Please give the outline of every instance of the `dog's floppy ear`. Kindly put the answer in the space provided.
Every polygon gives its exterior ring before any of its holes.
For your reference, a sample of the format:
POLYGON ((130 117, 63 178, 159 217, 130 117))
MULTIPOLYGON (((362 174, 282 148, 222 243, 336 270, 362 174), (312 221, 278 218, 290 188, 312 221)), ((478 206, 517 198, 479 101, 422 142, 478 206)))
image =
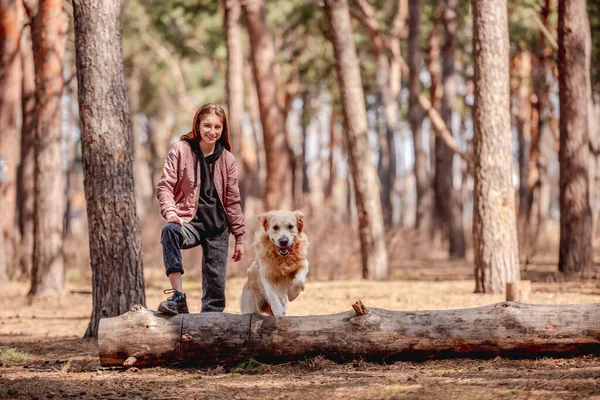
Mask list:
POLYGON ((296 216, 297 222, 297 227, 299 235, 301 232, 302 234, 302 231, 304 226, 304 222, 305 216, 304 214, 301 210, 297 210, 293 212, 296 216))
POLYGON ((270 215, 271 217, 271 212, 267 212, 263 213, 258 216, 258 220, 261 224, 264 231, 267 231, 268 227, 268 222, 270 215))

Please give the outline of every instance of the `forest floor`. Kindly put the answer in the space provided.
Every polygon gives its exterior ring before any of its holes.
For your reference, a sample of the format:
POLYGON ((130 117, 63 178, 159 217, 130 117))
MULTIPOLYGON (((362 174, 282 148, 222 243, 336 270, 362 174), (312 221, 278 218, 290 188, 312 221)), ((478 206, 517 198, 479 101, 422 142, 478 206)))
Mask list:
MULTIPOLYGON (((468 359, 433 360, 422 362, 398 362, 388 365, 361 362, 339 364, 317 357, 284 364, 270 365, 255 362, 235 367, 183 368, 105 369, 99 365, 96 342, 82 338, 88 324, 92 301, 89 284, 70 281, 63 296, 31 300, 26 295, 29 286, 24 283, 9 283, 0 290, 0 398, 21 399, 70 398, 139 399, 304 399, 308 398, 397 399, 493 399, 559 399, 600 398, 600 357, 591 355, 568 358, 548 358, 513 360, 498 357, 484 360, 468 359)), ((501 296, 473 294, 472 267, 469 263, 431 259, 418 261, 402 260, 402 267, 393 268, 391 281, 371 282, 358 280, 309 282, 306 289, 288 309, 288 315, 327 314, 349 310, 353 302, 359 299, 367 306, 398 310, 444 309, 472 307, 503 301, 501 296)), ((555 283, 554 264, 530 266, 522 278, 533 280, 530 303, 600 303, 600 280, 581 283, 555 283)), ((147 308, 154 309, 165 296, 161 293, 167 280, 158 273, 146 273, 147 308)), ((244 280, 236 278, 228 280, 226 312, 239 313, 238 300, 244 280)), ((191 312, 199 312, 201 293, 200 282, 185 281, 191 312)))

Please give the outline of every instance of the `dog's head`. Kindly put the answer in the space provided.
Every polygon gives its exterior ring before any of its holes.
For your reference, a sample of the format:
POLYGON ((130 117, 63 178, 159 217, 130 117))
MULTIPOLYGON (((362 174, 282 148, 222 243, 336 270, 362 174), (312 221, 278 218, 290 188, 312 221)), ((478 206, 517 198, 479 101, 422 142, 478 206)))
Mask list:
POLYGON ((302 232, 304 225, 304 216, 303 212, 298 210, 294 211, 276 210, 278 211, 270 211, 259 215, 258 219, 270 240, 276 247, 280 255, 285 257, 294 251, 294 241, 302 232))

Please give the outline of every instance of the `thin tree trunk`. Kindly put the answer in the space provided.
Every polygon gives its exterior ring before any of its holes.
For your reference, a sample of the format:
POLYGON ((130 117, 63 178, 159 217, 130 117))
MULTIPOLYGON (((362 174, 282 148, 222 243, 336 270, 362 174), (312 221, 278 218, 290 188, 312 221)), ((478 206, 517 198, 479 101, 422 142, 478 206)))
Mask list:
POLYGON ((145 217, 147 203, 152 199, 154 188, 146 148, 142 141, 142 137, 146 128, 144 127, 143 118, 140 101, 142 78, 139 67, 134 63, 132 67, 128 90, 129 107, 131 111, 131 129, 134 154, 134 175, 137 212, 141 219, 145 217))
POLYGON ((589 164, 588 93, 590 81, 590 64, 591 46, 590 29, 585 0, 559 0, 559 13, 558 36, 559 48, 558 67, 559 71, 560 127, 560 149, 559 153, 560 169, 560 238, 559 271, 568 276, 590 277, 593 264, 592 231, 592 217, 589 193, 589 164))
MULTIPOLYGON (((236 159, 242 161, 242 119, 244 111, 244 58, 240 25, 241 11, 241 7, 240 0, 224 0, 225 16, 225 24, 227 48, 227 99, 229 132, 231 140, 233 144, 233 152, 236 159)), ((246 198, 248 191, 248 182, 250 181, 245 179, 244 162, 237 162, 238 179, 240 183, 240 188, 242 196, 242 207, 244 207, 246 198)))
POLYGON ((517 127, 518 139, 519 191, 519 221, 523 220, 527 213, 528 183, 528 171, 529 163, 528 156, 530 152, 529 148, 531 144, 531 108, 530 97, 531 75, 531 55, 528 49, 522 49, 516 59, 517 65, 518 87, 518 102, 519 106, 517 127))
MULTIPOLYGON (((465 242, 462 213, 462 202, 453 184, 454 172, 453 164, 454 158, 454 153, 440 137, 436 135, 435 146, 435 156, 436 160, 434 184, 435 191, 436 213, 442 226, 446 230, 449 241, 449 255, 452 257, 465 258, 465 242)), ((443 68, 442 73, 442 80, 443 92, 441 100, 441 114, 446 126, 452 135, 452 117, 456 94, 456 81, 454 64, 457 40, 456 36, 458 0, 444 0, 443 22, 445 33, 445 42, 442 49, 443 68)))
POLYGON ((67 22, 62 10, 62 0, 40 0, 38 16, 33 20, 33 46, 36 81, 36 136, 35 191, 33 264, 30 295, 61 293, 64 287, 63 244, 64 186, 62 167, 61 142, 61 98, 64 87, 62 65, 66 42, 67 22))
POLYGON ((421 128, 423 117, 421 108, 419 104, 419 97, 421 90, 420 74, 421 56, 419 43, 420 33, 421 0, 409 0, 409 7, 408 63, 409 69, 409 114, 408 116, 413 136, 414 158, 414 170, 416 185, 416 191, 417 197, 415 226, 422 232, 429 233, 431 226, 431 212, 432 198, 430 177, 427 171, 427 162, 422 139, 421 128))
MULTIPOLYGON (((534 83, 534 106, 531 110, 531 142, 530 146, 527 185, 527 213, 524 231, 524 241, 525 261, 527 265, 535 252, 539 237, 544 235, 546 218, 548 213, 547 202, 542 201, 548 197, 549 185, 546 165, 547 161, 543 154, 541 145, 543 138, 543 134, 546 129, 547 122, 546 111, 549 107, 549 98, 548 94, 549 86, 547 82, 548 56, 553 53, 546 39, 544 33, 540 30, 537 40, 538 53, 533 60, 535 64, 534 83)), ((550 8, 550 0, 545 0, 541 13, 541 21, 543 25, 547 25, 550 8)))
POLYGON ((84 173, 84 185, 90 234, 90 253, 92 272, 92 290, 93 310, 85 337, 97 336, 99 319, 119 315, 129 310, 135 303, 145 304, 144 284, 141 251, 141 239, 134 192, 133 161, 133 146, 129 123, 129 110, 124 80, 121 40, 120 11, 120 1, 99 4, 92 0, 75 0, 73 4, 75 21, 75 35, 79 96, 79 108, 82 121, 82 153, 84 173))
POLYGON ((19 49, 19 41, 21 33, 21 19, 17 0, 0 0, 0 144, 0 204, 2 211, 2 225, 0 225, 0 250, 3 254, 0 260, 0 282, 7 280, 8 266, 15 265, 16 225, 16 194, 18 141, 19 137, 18 119, 21 100, 21 91, 19 87, 21 80, 21 59, 19 49))
POLYGON ((249 83, 244 86, 245 97, 252 128, 252 146, 254 150, 251 158, 249 155, 243 155, 243 161, 245 165, 246 174, 252 176, 245 179, 252 182, 248 184, 252 191, 248 195, 260 199, 264 199, 266 167, 264 143, 261 139, 262 135, 262 127, 260 121, 260 112, 258 102, 257 86, 254 81, 251 64, 247 62, 244 66, 244 73, 245 81, 249 83))
MULTIPOLYGON (((427 60, 427 65, 430 75, 430 87, 429 89, 431 106, 440 114, 441 110, 441 101, 443 90, 441 81, 442 77, 442 67, 440 61, 440 21, 441 7, 439 3, 432 17, 432 28, 428 39, 427 60)), ((430 229, 432 237, 439 233, 441 226, 441 222, 439 214, 435 208, 435 190, 434 183, 436 167, 435 146, 437 140, 437 135, 434 135, 430 127, 429 140, 429 176, 431 180, 431 192, 432 200, 431 213, 432 223, 430 229)))
POLYGON ((165 105, 158 111, 156 115, 149 116, 147 131, 148 140, 147 143, 147 150, 149 154, 150 175, 153 191, 161 174, 164 160, 164 156, 167 152, 170 144, 170 139, 174 133, 175 118, 173 118, 175 114, 172 103, 167 101, 165 105))
POLYGON ((329 139, 328 176, 327 184, 326 184, 324 192, 325 194, 325 198, 329 203, 332 198, 332 194, 335 183, 337 176, 335 150, 337 146, 336 133, 336 127, 338 116, 336 104, 332 102, 331 107, 331 111, 329 125, 329 139))
POLYGON ((277 86, 274 75, 274 68, 275 58, 273 40, 267 26, 265 5, 263 0, 248 0, 241 5, 246 18, 250 40, 254 75, 257 88, 266 157, 267 178, 266 180, 265 205, 267 209, 284 209, 292 207, 292 175, 290 169, 290 158, 285 133, 284 119, 278 105, 277 86))
POLYGON ((32 266, 34 219, 34 208, 35 154, 35 71, 33 57, 33 48, 31 30, 31 24, 24 29, 21 44, 22 84, 21 92, 22 96, 22 107, 21 142, 20 161, 18 173, 19 184, 17 189, 20 238, 20 263, 19 267, 22 278, 30 278, 32 266))
POLYGON ((366 0, 358 0, 353 3, 359 10, 359 20, 367 27, 371 43, 371 49, 375 57, 376 65, 376 85, 380 103, 384 110, 385 128, 385 135, 381 143, 380 169, 381 197, 384 222, 386 227, 391 227, 393 218, 393 210, 392 199, 394 183, 396 179, 396 164, 395 139, 398 129, 398 107, 400 88, 400 35, 407 10, 404 4, 404 0, 397 1, 397 13, 394 19, 393 31, 388 45, 393 51, 389 58, 386 52, 386 38, 381 34, 378 22, 375 17, 374 11, 366 0))
POLYGON ((388 268, 378 181, 375 167, 372 162, 370 147, 368 142, 367 121, 364 97, 358 61, 352 36, 352 31, 348 6, 346 0, 325 0, 325 10, 334 50, 346 125, 346 134, 350 171, 354 182, 355 199, 358 215, 363 273, 363 278, 380 280, 387 279, 389 273, 388 268))
POLYGON ((507 5, 506 0, 472 0, 473 18, 473 50, 475 95, 474 108, 474 195, 473 228, 474 253, 476 284, 476 292, 491 293, 495 294, 504 293, 506 283, 520 280, 516 226, 514 190, 512 182, 512 163, 510 113, 509 106, 509 47, 507 5))
POLYGON ((592 212, 592 217, 593 225, 592 232, 595 236, 598 226, 598 219, 600 212, 600 104, 594 101, 592 92, 590 94, 590 108, 589 112, 590 142, 590 201, 592 212))

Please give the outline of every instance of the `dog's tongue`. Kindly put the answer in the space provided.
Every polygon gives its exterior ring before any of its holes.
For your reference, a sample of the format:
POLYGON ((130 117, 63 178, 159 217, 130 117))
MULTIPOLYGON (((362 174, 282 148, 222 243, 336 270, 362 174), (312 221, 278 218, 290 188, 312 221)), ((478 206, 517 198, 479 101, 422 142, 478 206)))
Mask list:
POLYGON ((282 252, 291 253, 294 251, 294 246, 292 245, 288 246, 281 246, 280 249, 282 252))

